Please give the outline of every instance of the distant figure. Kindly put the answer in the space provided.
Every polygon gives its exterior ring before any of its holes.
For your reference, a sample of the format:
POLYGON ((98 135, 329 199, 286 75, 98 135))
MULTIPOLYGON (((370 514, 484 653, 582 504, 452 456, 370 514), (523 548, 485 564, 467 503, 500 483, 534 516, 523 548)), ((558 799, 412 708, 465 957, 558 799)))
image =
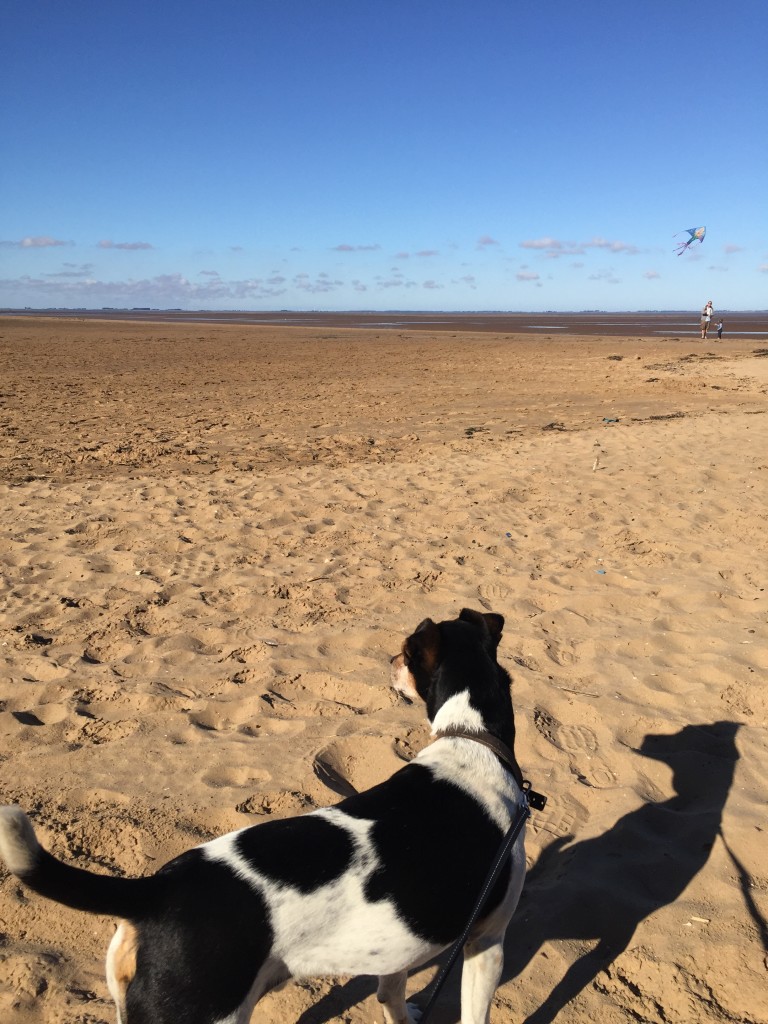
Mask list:
POLYGON ((709 299, 702 311, 701 318, 701 338, 702 340, 706 339, 713 313, 713 307, 712 300, 709 299))
POLYGON ((723 326, 723 321, 721 317, 717 324, 716 328, 717 332, 718 340, 721 340, 722 336, 723 326))

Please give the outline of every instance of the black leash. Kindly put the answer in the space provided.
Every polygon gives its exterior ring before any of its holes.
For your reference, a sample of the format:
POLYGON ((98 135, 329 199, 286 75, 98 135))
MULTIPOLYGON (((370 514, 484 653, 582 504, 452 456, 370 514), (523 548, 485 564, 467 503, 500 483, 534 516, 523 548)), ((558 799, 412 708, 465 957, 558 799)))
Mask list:
POLYGON ((504 865, 511 849, 531 812, 531 807, 537 810, 543 809, 548 798, 532 791, 530 782, 524 781, 522 788, 524 801, 503 840, 464 930, 451 949, 449 956, 437 975, 429 998, 421 1013, 420 1024, 424 1024, 435 1005, 438 996, 466 942, 473 926, 481 913, 488 896, 504 865))

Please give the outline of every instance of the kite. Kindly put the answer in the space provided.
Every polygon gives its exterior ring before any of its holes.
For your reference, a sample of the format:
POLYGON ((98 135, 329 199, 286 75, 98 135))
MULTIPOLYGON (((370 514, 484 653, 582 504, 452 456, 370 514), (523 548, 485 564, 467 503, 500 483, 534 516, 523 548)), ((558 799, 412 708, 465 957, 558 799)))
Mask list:
MULTIPOLYGON (((701 243, 704 239, 706 232, 706 227, 703 226, 689 229, 686 229, 686 233, 690 236, 686 241, 679 243, 676 251, 678 256, 682 254, 693 242, 697 240, 701 243)), ((682 234, 684 232, 678 232, 678 234, 682 234)))

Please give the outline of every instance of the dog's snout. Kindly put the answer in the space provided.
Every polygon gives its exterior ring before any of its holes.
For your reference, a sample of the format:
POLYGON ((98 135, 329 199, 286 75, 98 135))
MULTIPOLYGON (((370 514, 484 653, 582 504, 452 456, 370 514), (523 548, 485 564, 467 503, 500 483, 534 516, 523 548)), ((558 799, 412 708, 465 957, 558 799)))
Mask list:
POLYGON ((414 700, 419 696, 412 676, 405 662, 405 658, 402 652, 390 658, 390 676, 391 686, 400 694, 409 700, 414 700))

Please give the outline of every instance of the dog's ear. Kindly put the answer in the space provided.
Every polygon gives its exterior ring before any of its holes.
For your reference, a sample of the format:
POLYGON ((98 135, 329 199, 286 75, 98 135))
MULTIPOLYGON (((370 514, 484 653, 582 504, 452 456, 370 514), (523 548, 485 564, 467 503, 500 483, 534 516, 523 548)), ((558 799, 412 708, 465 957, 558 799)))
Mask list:
POLYGON ((504 618, 501 614, 493 613, 484 613, 484 617, 495 646, 498 646, 502 638, 504 623, 504 618))
POLYGON ((494 613, 482 613, 469 609, 462 609, 459 616, 460 620, 471 623, 484 632, 487 630, 495 647, 501 642, 504 623, 504 619, 502 615, 494 613))
POLYGON ((404 652, 408 665, 414 664, 422 668, 426 673, 431 674, 436 667, 439 660, 440 640, 440 634, 438 626, 428 617, 420 623, 412 635, 407 638, 404 648, 404 652))

